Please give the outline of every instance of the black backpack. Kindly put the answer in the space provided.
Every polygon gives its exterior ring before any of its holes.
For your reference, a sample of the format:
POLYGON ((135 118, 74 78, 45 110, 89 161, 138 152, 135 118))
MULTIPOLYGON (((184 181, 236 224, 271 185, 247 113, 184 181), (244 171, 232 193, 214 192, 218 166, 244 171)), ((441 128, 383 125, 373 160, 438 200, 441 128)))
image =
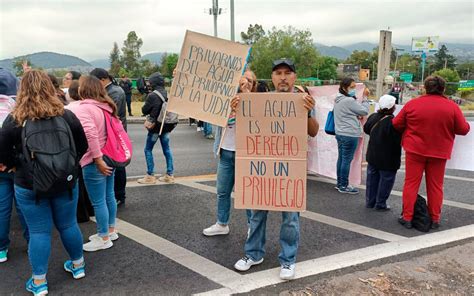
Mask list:
POLYGON ((418 194, 414 209, 414 212, 412 222, 413 227, 418 230, 424 232, 428 232, 430 229, 432 221, 429 213, 426 201, 422 196, 418 194))
POLYGON ((72 195, 72 190, 76 183, 78 173, 76 148, 72 133, 68 124, 62 116, 51 117, 51 118, 35 120, 28 120, 23 123, 22 134, 22 149, 27 168, 31 173, 33 177, 33 189, 36 194, 37 199, 41 197, 50 197, 56 194, 68 191, 72 195))
POLYGON ((142 94, 146 94, 147 92, 147 87, 146 83, 145 78, 141 77, 137 79, 136 84, 137 90, 142 94))

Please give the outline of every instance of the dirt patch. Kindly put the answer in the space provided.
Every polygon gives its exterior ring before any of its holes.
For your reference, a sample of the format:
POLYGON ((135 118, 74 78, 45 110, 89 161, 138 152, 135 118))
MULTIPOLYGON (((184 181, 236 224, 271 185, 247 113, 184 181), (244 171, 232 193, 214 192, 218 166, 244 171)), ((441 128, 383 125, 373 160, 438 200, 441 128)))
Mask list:
POLYGON ((388 264, 362 271, 320 280, 302 289, 287 290, 279 294, 283 296, 292 295, 298 296, 309 295, 474 295, 474 241, 463 245, 452 247, 442 251, 401 262, 388 264))

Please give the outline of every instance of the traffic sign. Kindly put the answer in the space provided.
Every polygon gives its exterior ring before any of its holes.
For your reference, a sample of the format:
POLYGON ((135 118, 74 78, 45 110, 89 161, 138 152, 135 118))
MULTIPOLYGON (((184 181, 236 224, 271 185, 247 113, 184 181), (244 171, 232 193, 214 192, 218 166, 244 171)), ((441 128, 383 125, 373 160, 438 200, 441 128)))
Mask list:
POLYGON ((411 83, 413 80, 413 74, 411 73, 401 73, 400 75, 400 79, 407 83, 411 83))

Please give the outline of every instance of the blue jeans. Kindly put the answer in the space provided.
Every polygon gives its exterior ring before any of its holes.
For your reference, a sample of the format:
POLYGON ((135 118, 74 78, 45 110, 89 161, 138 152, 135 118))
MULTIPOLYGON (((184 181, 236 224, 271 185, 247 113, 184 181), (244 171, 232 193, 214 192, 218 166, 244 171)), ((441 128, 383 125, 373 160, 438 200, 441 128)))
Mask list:
POLYGON ((351 163, 354 157, 354 155, 358 145, 359 139, 358 137, 352 137, 346 136, 336 135, 336 138, 338 146, 337 175, 337 187, 342 188, 346 188, 349 184, 349 175, 351 163))
MULTIPOLYGON (((10 223, 13 203, 15 199, 13 173, 0 172, 0 252, 8 248, 10 244, 9 234, 10 228, 10 223)), ((18 206, 18 204, 15 200, 15 205, 18 216, 23 229, 23 235, 25 240, 29 241, 28 229, 22 213, 18 206)))
MULTIPOLYGON (((298 250, 300 229, 299 224, 299 212, 282 212, 282 222, 280 232, 280 244, 281 250, 279 256, 280 264, 294 264, 296 261, 297 250, 298 250)), ((250 258, 254 261, 257 261, 263 258, 265 254, 266 230, 266 224, 268 211, 256 210, 252 210, 252 214, 250 220, 250 234, 245 244, 244 248, 246 256, 250 258)))
POLYGON ((117 207, 114 190, 114 173, 109 176, 102 175, 95 164, 93 163, 83 167, 83 179, 92 205, 94 209, 97 225, 97 232, 100 237, 106 237, 109 233, 109 227, 115 227, 115 222, 117 210, 117 207))
POLYGON ((204 136, 208 136, 212 134, 212 124, 205 122, 203 124, 203 132, 204 136))
POLYGON ((173 158, 171 150, 169 144, 170 139, 169 138, 170 133, 162 133, 161 137, 158 133, 154 133, 148 132, 147 138, 144 151, 146 160, 147 168, 147 175, 154 175, 154 169, 153 150, 154 146, 159 138, 160 140, 162 150, 165 157, 167 169, 167 174, 172 176, 174 172, 173 162, 173 158))
POLYGON ((34 279, 44 279, 46 276, 51 247, 51 235, 53 223, 60 234, 61 240, 71 260, 75 261, 83 258, 83 238, 77 222, 76 216, 78 197, 77 184, 72 192, 66 192, 59 194, 54 197, 36 200, 35 193, 31 190, 15 185, 15 192, 17 201, 20 208, 23 213, 29 229, 30 238, 29 245, 29 259, 32 266, 34 279))
MULTIPOLYGON (((235 152, 222 149, 221 148, 217 171, 217 220, 218 224, 225 225, 229 223, 230 216, 231 200, 231 195, 234 187, 235 177, 235 152)), ((251 214, 250 210, 247 210, 247 222, 249 223, 250 216, 251 214)))
POLYGON ((366 207, 371 208, 375 207, 378 208, 386 208, 387 206, 386 202, 389 197, 395 182, 396 176, 396 171, 389 171, 379 170, 369 163, 367 169, 366 192, 366 207))

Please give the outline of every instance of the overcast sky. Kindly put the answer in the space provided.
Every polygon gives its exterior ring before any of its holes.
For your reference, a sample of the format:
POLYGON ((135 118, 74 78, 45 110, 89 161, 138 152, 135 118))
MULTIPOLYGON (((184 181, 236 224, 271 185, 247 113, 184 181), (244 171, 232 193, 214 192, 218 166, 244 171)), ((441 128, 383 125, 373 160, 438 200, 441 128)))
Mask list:
MULTIPOLYGON (((41 51, 51 51, 77 56, 88 61, 99 58, 107 58, 115 40, 121 46, 128 32, 134 30, 143 41, 142 54, 153 52, 179 52, 186 29, 213 35, 213 18, 207 13, 212 4, 212 0, 168 0, 0 0, 0 59, 8 58, 41 51)), ((440 35, 440 42, 474 43, 474 1, 420 1, 410 0, 388 1, 369 1, 271 0, 235 0, 235 24, 236 38, 240 41, 240 31, 246 31, 249 24, 261 24, 266 29, 291 25, 299 29, 308 29, 312 32, 314 41, 328 45, 344 45, 357 42, 378 42, 379 30, 390 28, 393 33, 393 42, 397 44, 410 44, 412 37, 435 35, 440 35)), ((223 8, 223 14, 218 17, 219 37, 230 38, 230 21, 229 0, 219 0, 219 6, 223 8)))

